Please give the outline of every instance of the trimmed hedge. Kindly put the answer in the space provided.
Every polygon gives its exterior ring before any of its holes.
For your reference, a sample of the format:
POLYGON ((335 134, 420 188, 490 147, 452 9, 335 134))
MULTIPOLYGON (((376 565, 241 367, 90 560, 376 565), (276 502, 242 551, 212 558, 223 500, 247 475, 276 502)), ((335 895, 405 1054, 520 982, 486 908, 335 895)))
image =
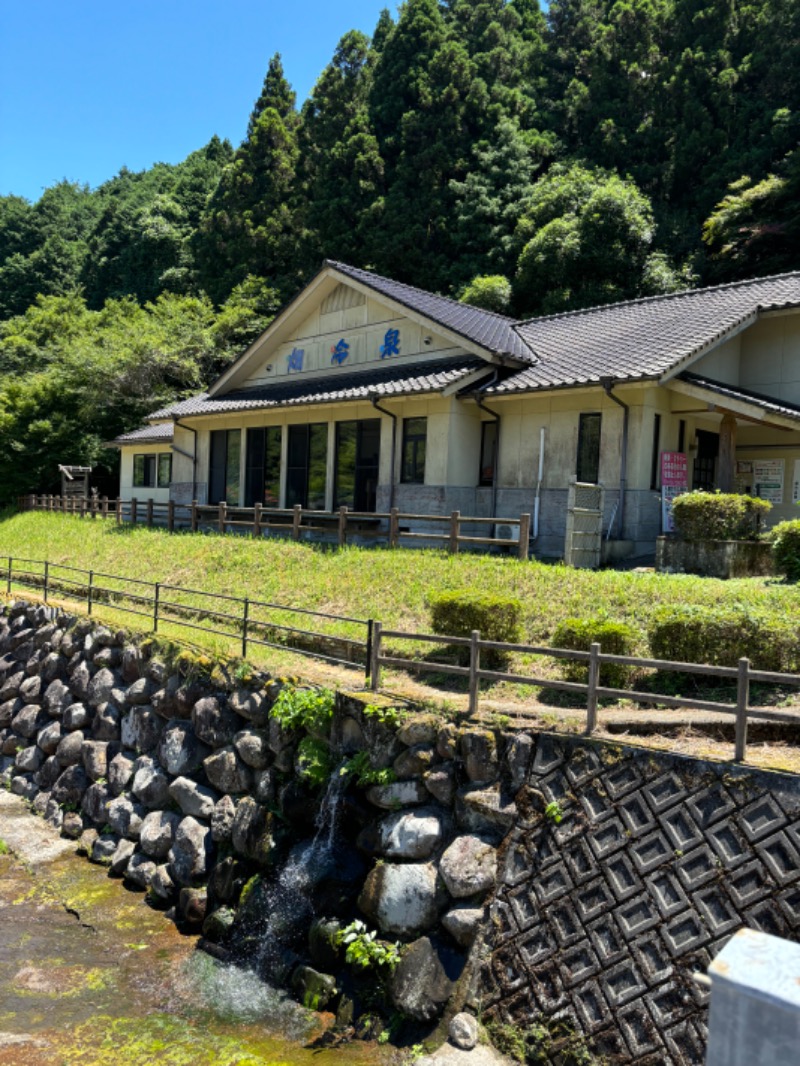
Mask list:
POLYGON ((673 513, 676 532, 681 539, 688 541, 715 540, 753 540, 759 537, 764 519, 771 509, 771 502, 759 498, 737 494, 712 493, 699 490, 679 495, 673 502, 673 513))
MULTIPOLYGON (((566 619, 556 627, 551 642, 552 647, 583 651, 589 651, 592 643, 599 643, 602 652, 618 655, 631 655, 640 635, 631 626, 597 617, 584 619, 574 618, 566 619)), ((618 664, 601 664, 600 683, 604 686, 618 688, 624 687, 631 675, 633 668, 618 664)), ((558 663, 564 678, 585 683, 588 677, 588 665, 582 662, 559 659, 558 663)))
POLYGON ((800 520, 792 520, 779 523, 770 531, 770 541, 777 570, 785 576, 789 581, 796 582, 800 581, 800 520))
MULTIPOLYGON (((472 630, 478 630, 483 640, 511 643, 520 643, 523 638, 521 601, 515 598, 496 595, 483 595, 470 592, 444 592, 429 594, 428 599, 432 629, 434 633, 447 636, 470 637, 472 630)), ((481 660, 490 668, 502 669, 508 663, 508 656, 500 652, 484 651, 481 660)), ((468 662, 468 649, 458 648, 459 660, 468 662)))
POLYGON ((669 661, 699 663, 735 667, 740 657, 748 657, 756 669, 780 671, 796 671, 800 662, 800 650, 798 646, 797 627, 775 616, 751 613, 743 609, 704 608, 695 606, 662 607, 653 614, 648 633, 652 657, 669 661))

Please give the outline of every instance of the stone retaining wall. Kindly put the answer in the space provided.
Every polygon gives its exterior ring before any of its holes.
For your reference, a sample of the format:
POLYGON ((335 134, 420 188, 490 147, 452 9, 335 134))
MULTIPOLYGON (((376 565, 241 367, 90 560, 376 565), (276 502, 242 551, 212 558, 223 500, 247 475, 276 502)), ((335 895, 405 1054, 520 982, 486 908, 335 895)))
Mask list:
POLYGON ((371 707, 364 696, 339 693, 331 720, 306 732, 285 729, 270 712, 287 682, 262 676, 241 685, 229 671, 211 672, 188 659, 169 665, 154 650, 95 623, 19 602, 0 617, 0 779, 88 854, 203 936, 210 952, 255 966, 316 1008, 335 1011, 341 1029, 373 1037, 400 1010, 415 1039, 466 1005, 484 1020, 525 1030, 543 1021, 563 1033, 560 1063, 581 1062, 585 1046, 617 1063, 700 1065, 705 1041, 705 994, 692 980, 742 924, 797 940, 800 920, 800 790, 795 779, 578 739, 503 734, 500 730, 448 724, 433 714, 402 715, 386 701, 371 707), (396 968, 348 966, 336 936, 355 919, 364 920, 388 946, 397 940, 402 956, 396 968), (332 774, 315 787, 302 775, 304 735, 328 752, 332 774), (373 779, 352 770, 356 757, 373 779))

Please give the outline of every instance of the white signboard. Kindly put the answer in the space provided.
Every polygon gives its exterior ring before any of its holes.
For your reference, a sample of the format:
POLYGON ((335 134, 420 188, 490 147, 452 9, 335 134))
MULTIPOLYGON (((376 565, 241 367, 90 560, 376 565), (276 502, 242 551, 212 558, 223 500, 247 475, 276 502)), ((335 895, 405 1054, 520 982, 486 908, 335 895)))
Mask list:
POLYGON ((753 494, 770 502, 774 505, 779 505, 783 502, 784 488, 784 482, 785 460, 780 459, 774 460, 753 460, 753 494))

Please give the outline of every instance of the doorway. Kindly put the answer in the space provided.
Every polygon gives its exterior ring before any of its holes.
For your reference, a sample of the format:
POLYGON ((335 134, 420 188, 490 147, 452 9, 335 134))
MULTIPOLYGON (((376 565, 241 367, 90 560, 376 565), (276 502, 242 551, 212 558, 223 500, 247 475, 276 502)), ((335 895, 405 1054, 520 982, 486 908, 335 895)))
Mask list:
POLYGON ((694 460, 693 469, 692 490, 698 490, 713 491, 716 486, 716 471, 719 452, 719 434, 710 431, 696 430, 697 444, 697 453, 694 460))

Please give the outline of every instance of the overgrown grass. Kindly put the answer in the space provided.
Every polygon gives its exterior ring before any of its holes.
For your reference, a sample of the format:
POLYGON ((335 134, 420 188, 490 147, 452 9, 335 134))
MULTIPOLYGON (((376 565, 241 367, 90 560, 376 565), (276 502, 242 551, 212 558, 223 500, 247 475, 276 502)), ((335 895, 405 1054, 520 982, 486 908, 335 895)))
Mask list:
MULTIPOLYGON (((385 627, 430 632, 426 598, 431 591, 456 591, 515 596, 522 602, 524 639, 546 646, 556 626, 567 617, 605 616, 612 621, 629 623, 640 635, 637 651, 644 652, 646 626, 655 609, 670 604, 742 607, 749 610, 772 611, 800 627, 800 590, 795 586, 764 578, 723 581, 694 576, 608 571, 592 572, 492 555, 462 554, 455 557, 435 550, 331 549, 286 540, 183 533, 179 534, 58 515, 27 513, 0 516, 0 554, 66 564, 151 581, 159 581, 220 593, 380 620, 385 627)), ((225 640, 165 627, 170 634, 217 650, 225 640)), ((137 626, 137 620, 120 614, 117 621, 137 626)), ((347 635, 361 637, 364 631, 352 627, 347 635)))

